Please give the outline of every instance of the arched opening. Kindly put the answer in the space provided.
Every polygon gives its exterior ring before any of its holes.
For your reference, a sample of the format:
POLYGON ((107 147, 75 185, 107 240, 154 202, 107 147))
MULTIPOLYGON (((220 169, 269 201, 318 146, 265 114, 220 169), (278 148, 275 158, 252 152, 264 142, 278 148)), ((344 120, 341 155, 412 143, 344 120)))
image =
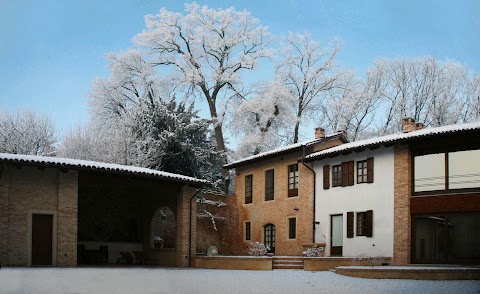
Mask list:
POLYGON ((264 228, 264 245, 269 247, 268 253, 274 253, 275 251, 275 225, 273 224, 266 224, 264 228))
POLYGON ((155 212, 152 218, 151 225, 151 248, 175 248, 176 244, 176 228, 175 217, 172 210, 166 206, 162 206, 155 212))

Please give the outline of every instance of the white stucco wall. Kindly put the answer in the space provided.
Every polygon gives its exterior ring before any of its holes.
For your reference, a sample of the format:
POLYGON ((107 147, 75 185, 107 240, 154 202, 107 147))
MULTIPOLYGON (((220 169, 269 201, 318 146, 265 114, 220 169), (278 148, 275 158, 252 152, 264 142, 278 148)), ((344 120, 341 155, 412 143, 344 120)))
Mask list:
POLYGON ((381 147, 375 150, 367 150, 358 153, 354 152, 345 156, 338 156, 313 162, 316 175, 316 214, 315 218, 317 222, 315 237, 317 242, 327 242, 326 255, 330 257, 330 215, 343 214, 343 257, 355 257, 360 255, 393 257, 393 221, 394 167, 394 154, 393 147, 381 147), (351 160, 355 160, 355 185, 346 187, 332 187, 332 166, 351 160), (356 236, 356 212, 363 212, 369 210, 373 210, 373 237, 356 236), (357 161, 364 160, 369 157, 374 157, 374 183, 357 184, 357 161), (347 212, 354 212, 354 238, 347 238, 347 212), (330 165, 330 189, 323 190, 323 165, 330 165))

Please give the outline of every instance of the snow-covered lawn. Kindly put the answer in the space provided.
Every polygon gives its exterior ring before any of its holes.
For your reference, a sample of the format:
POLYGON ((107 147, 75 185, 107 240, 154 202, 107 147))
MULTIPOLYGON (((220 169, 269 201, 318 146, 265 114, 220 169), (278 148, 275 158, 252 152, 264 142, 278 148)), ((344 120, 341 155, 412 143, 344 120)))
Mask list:
POLYGON ((480 281, 428 281, 406 280, 376 280, 347 277, 330 272, 313 272, 284 270, 268 271, 212 270, 202 269, 128 268, 75 268, 69 269, 55 268, 51 269, 13 268, 1 268, 0 273, 0 293, 96 293, 139 293, 143 294, 154 293, 300 293, 420 293, 480 293, 480 281))

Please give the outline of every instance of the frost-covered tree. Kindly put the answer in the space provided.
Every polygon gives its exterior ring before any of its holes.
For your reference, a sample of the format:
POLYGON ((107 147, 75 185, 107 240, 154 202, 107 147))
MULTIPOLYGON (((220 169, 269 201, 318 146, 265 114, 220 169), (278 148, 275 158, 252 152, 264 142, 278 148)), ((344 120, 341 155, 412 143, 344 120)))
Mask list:
POLYGON ((56 141, 55 134, 55 129, 51 120, 46 116, 37 115, 32 111, 23 110, 15 113, 9 113, 7 109, 3 109, 0 113, 0 152, 17 154, 40 155, 38 156, 52 155, 54 150, 54 145, 56 141))
POLYGON ((295 114, 292 110, 295 102, 289 92, 289 88, 278 81, 254 84, 254 89, 250 98, 245 100, 237 107, 235 112, 232 117, 232 121, 229 126, 237 136, 242 138, 237 147, 235 156, 240 158, 266 151, 288 142, 288 132, 295 118, 295 114))
POLYGON ((330 46, 324 48, 317 42, 312 39, 309 33, 297 34, 299 33, 291 33, 282 39, 283 47, 280 53, 280 57, 277 62, 276 76, 280 80, 290 89, 289 93, 295 100, 294 109, 296 117, 294 123, 292 143, 297 143, 299 139, 299 135, 301 123, 314 112, 323 95, 334 88, 339 75, 333 71, 335 58, 340 49, 340 43, 335 39, 330 46))
POLYGON ((217 145, 219 151, 226 151, 223 129, 223 115, 230 104, 221 102, 234 97, 242 96, 242 87, 243 81, 240 75, 243 71, 253 70, 261 58, 271 56, 271 50, 267 48, 269 41, 269 34, 266 27, 260 25, 258 19, 252 17, 248 11, 237 11, 233 8, 223 9, 213 9, 206 6, 201 7, 195 3, 185 5, 185 14, 173 12, 162 8, 157 15, 146 15, 146 22, 147 29, 134 38, 135 43, 145 49, 151 56, 150 62, 161 70, 168 69, 174 74, 177 87, 185 89, 192 94, 206 100, 212 121, 217 145))

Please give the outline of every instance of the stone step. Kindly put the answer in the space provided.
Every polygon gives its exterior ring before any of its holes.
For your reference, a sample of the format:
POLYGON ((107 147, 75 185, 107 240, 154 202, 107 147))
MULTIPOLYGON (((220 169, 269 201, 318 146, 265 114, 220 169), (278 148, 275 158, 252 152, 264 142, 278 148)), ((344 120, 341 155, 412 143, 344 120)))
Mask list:
POLYGON ((303 266, 303 260, 286 260, 282 259, 280 260, 273 260, 273 264, 302 264, 303 266))
POLYGON ((300 270, 304 268, 303 265, 304 264, 299 265, 285 264, 276 264, 271 267, 274 269, 298 269, 300 270))

